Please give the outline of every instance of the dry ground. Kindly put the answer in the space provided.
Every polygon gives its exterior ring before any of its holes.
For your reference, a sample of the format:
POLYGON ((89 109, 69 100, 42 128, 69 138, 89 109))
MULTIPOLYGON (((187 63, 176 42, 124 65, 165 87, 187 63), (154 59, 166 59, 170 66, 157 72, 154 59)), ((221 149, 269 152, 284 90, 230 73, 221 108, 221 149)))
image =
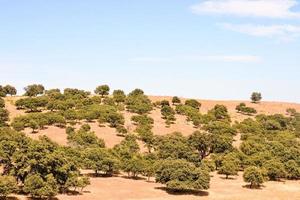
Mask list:
MULTIPOLYGON (((300 199, 300 182, 295 181, 277 182, 268 182, 260 189, 251 190, 247 188, 245 183, 243 182, 241 174, 233 179, 224 180, 224 177, 213 173, 211 181, 211 187, 208 191, 182 194, 171 194, 164 190, 163 185, 153 182, 148 182, 144 180, 134 180, 123 177, 101 178, 91 178, 91 185, 84 189, 83 193, 80 195, 59 195, 56 197, 60 200, 101 200, 99 199, 108 200, 194 200, 198 199, 207 200, 296 200, 300 199)), ((20 200, 28 199, 23 196, 19 196, 20 200)))
MULTIPOLYGON (((64 195, 59 195, 57 199, 64 200, 98 200, 102 199, 109 200, 166 200, 170 199, 179 200, 194 200, 192 199, 214 200, 296 200, 300 199, 300 181, 272 182, 267 182, 261 190, 251 190, 243 187, 245 184, 242 179, 241 173, 236 179, 226 180, 214 173, 211 182, 211 187, 207 192, 203 192, 191 194, 177 195, 167 193, 160 184, 143 180, 133 180, 122 177, 104 178, 91 178, 91 185, 85 189, 83 195, 72 196, 64 195)), ((162 135, 176 131, 182 132, 185 136, 191 134, 195 129, 192 125, 186 121, 184 116, 176 115, 176 123, 169 128, 166 127, 159 110, 153 110, 150 115, 154 120, 154 126, 153 130, 155 134, 162 135)), ((280 113, 286 114, 286 108, 294 108, 300 112, 300 104, 277 102, 262 102, 259 104, 253 104, 249 102, 244 102, 248 105, 255 108, 259 113, 270 114, 280 113)), ((116 135, 116 130, 107 126, 103 127, 99 127, 96 123, 90 123, 91 127, 98 137, 104 139, 107 147, 112 147, 120 142, 123 138, 116 135)), ((67 136, 64 129, 53 127, 49 127, 33 135, 29 129, 24 132, 30 137, 36 139, 42 135, 46 135, 54 141, 62 145, 67 145, 67 136)), ((235 112, 235 108, 241 101, 224 101, 198 100, 202 103, 201 112, 205 113, 215 105, 220 104, 226 105, 233 120, 240 121, 248 117, 235 112)), ((8 97, 6 100, 6 106, 10 113, 11 118, 24 114, 24 112, 16 109, 13 103, 19 97, 8 97)), ((129 119, 133 114, 124 111, 125 121, 125 126, 128 130, 133 131, 135 127, 129 119)), ((170 100, 172 97, 157 97, 151 96, 151 101, 156 101, 166 99, 170 100)), ((239 135, 236 138, 235 146, 240 146, 239 135)), ((21 196, 20 199, 27 199, 21 196)))

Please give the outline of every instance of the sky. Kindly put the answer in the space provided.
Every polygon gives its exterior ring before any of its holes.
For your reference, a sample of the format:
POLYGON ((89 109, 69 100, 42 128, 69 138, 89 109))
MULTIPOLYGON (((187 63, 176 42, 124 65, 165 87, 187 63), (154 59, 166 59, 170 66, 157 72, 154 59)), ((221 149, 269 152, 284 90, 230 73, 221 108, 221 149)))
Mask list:
POLYGON ((18 88, 19 94, 23 93, 22 88, 29 84, 38 83, 44 84, 46 88, 78 88, 92 91, 97 85, 108 84, 113 89, 122 89, 128 92, 136 88, 140 88, 150 95, 174 95, 192 98, 209 99, 232 99, 247 100, 253 91, 261 92, 265 101, 279 101, 300 102, 300 0, 150 0, 50 0, 0 0, 0 85, 11 84, 18 88))

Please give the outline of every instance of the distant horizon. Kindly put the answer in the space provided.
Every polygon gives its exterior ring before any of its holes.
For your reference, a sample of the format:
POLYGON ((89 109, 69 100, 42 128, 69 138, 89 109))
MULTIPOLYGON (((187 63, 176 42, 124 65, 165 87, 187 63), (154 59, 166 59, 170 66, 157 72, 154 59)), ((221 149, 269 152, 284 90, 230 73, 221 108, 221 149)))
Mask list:
MULTIPOLYGON (((248 98, 246 97, 242 99, 236 99, 228 97, 229 98, 208 98, 193 96, 188 96, 172 94, 163 94, 147 93, 147 91, 140 87, 133 88, 132 90, 128 90, 124 90, 121 88, 111 88, 110 86, 110 96, 114 90, 120 89, 124 91, 127 95, 133 90, 136 89, 142 89, 145 93, 147 96, 156 97, 172 97, 176 96, 180 98, 189 99, 194 99, 208 101, 230 101, 247 102, 251 102, 250 97, 252 93, 249 93, 249 97, 248 98)), ((91 92, 91 95, 96 95, 93 90, 99 85, 96 85, 94 89, 87 89, 75 87, 54 87, 48 88, 47 85, 42 84, 45 88, 45 91, 52 89, 59 89, 63 94, 63 90, 67 88, 70 88, 82 90, 89 92, 91 92)), ((300 102, 287 101, 267 99, 264 98, 263 93, 262 95, 263 99, 260 101, 264 102, 268 102, 273 103, 271 102, 278 103, 291 103, 300 104, 300 102)), ((31 85, 30 83, 22 88, 20 88, 16 87, 17 90, 17 94, 12 96, 19 97, 20 97, 24 96, 25 92, 24 88, 29 85, 31 85)), ((4 86, 8 84, 6 84, 0 84, 0 85, 4 86)), ((39 84, 41 83, 32 83, 35 84, 39 84)), ((252 91, 255 92, 261 92, 259 91, 252 91)), ((14 86, 13 84, 9 84, 10 85, 14 86)), ((10 97, 9 94, 8 97, 10 97)))

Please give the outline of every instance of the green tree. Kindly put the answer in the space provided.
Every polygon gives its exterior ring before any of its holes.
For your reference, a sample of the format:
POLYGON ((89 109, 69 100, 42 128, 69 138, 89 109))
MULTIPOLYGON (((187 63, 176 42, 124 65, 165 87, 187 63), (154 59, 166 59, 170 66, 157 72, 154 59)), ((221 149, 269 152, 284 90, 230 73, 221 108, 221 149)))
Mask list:
POLYGON ((266 162, 263 166, 266 169, 267 175, 269 178, 269 179, 274 181, 280 179, 280 178, 284 178, 288 175, 287 174, 285 170, 284 164, 277 160, 274 160, 274 159, 266 162))
POLYGON ((289 115, 293 117, 297 114, 297 110, 294 108, 287 108, 286 111, 289 115))
POLYGON ((3 91, 4 90, 6 95, 11 95, 12 96, 17 94, 17 92, 16 88, 10 85, 7 85, 3 87, 3 91))
POLYGON ((170 104, 168 100, 164 100, 160 101, 160 106, 162 107, 166 106, 170 106, 170 104))
POLYGON ((24 88, 25 92, 25 94, 23 95, 33 97, 44 93, 45 89, 43 85, 39 84, 34 84, 32 85, 28 85, 28 86, 24 88))
POLYGON ((108 115, 106 120, 110 125, 110 126, 115 128, 121 125, 124 125, 125 121, 124 116, 122 114, 114 112, 115 113, 112 113, 108 115))
POLYGON ((254 108, 248 107, 247 107, 245 103, 240 103, 237 107, 236 105, 236 110, 239 112, 247 115, 256 114, 257 112, 254 108))
POLYGON ((160 162, 156 171, 156 181, 163 184, 166 184, 167 189, 178 192, 190 190, 205 190, 209 188, 210 177, 208 171, 204 169, 195 167, 193 164, 188 162, 184 160, 164 160, 160 162))
POLYGON ((4 108, 5 107, 5 103, 4 98, 3 100, 0 96, 0 108, 4 108))
POLYGON ((157 136, 156 139, 156 143, 155 147, 157 152, 158 157, 161 159, 182 159, 191 160, 196 153, 197 156, 199 161, 200 159, 196 152, 193 152, 192 146, 189 144, 187 138, 182 135, 182 134, 178 132, 173 133, 162 136, 157 136))
POLYGON ((126 98, 126 95, 124 91, 122 90, 114 90, 113 93, 113 99, 116 101, 114 102, 121 103, 125 102, 126 98))
POLYGON ((212 138, 211 134, 205 132, 195 131, 189 138, 188 140, 191 146, 193 146, 199 153, 199 155, 201 159, 202 160, 210 154, 212 150, 212 138))
POLYGON ((263 184, 265 180, 264 174, 262 170, 260 168, 253 166, 249 166, 251 167, 246 168, 243 175, 243 178, 245 182, 250 183, 250 188, 259 188, 261 184, 263 184))
POLYGON ((0 85, 0 97, 5 97, 6 96, 6 92, 3 87, 4 86, 0 85))
POLYGON ((201 105, 201 103, 194 99, 190 99, 185 101, 185 105, 191 106, 192 107, 198 110, 200 109, 201 105))
POLYGON ((119 166, 120 165, 119 161, 108 149, 100 148, 89 148, 83 151, 83 159, 88 169, 93 169, 97 175, 102 172, 106 175, 111 176, 115 173, 118 172, 119 166))
POLYGON ((163 117, 161 118, 165 119, 167 125, 169 125, 175 121, 176 120, 175 116, 175 112, 173 108, 171 106, 165 105, 163 107, 162 105, 161 112, 161 113, 163 117))
POLYGON ((150 99, 145 95, 143 91, 139 89, 135 89, 128 95, 126 100, 127 110, 134 113, 141 114, 146 114, 151 111, 153 107, 150 99))
POLYGON ((29 111, 27 112, 36 112, 40 111, 39 109, 46 107, 48 103, 48 99, 46 97, 42 96, 41 97, 37 97, 33 98, 32 97, 28 98, 24 98, 17 100, 15 104, 17 107, 17 109, 25 109, 29 111))
POLYGON ((15 178, 11 176, 0 176, 0 198, 2 198, 6 199, 7 196, 17 191, 18 189, 17 183, 15 178))
POLYGON ((9 113, 7 109, 1 108, 0 109, 0 127, 2 126, 6 126, 7 124, 8 119, 9 121, 9 113))
POLYGON ((94 94, 98 94, 101 95, 102 98, 107 95, 109 94, 110 89, 108 85, 101 85, 97 87, 94 92, 96 93, 94 94))
POLYGON ((299 179, 300 177, 300 168, 294 160, 290 160, 286 163, 285 164, 285 169, 287 173, 287 178, 292 179, 299 179))
POLYGON ((136 131, 138 134, 139 139, 143 142, 144 142, 146 147, 148 150, 148 152, 152 152, 151 151, 154 147, 155 141, 155 137, 152 131, 151 132, 151 127, 143 125, 141 126, 139 126, 136 130, 136 131))
POLYGON ((123 159, 122 162, 122 169, 123 171, 128 173, 128 176, 130 176, 134 178, 137 178, 140 173, 141 175, 144 171, 145 167, 145 161, 141 155, 138 154, 128 159, 123 159))
POLYGON ((175 95, 172 99, 172 104, 174 105, 182 103, 181 102, 180 98, 176 96, 175 95))
POLYGON ((74 146, 81 148, 94 147, 105 147, 105 143, 103 139, 97 137, 94 132, 90 131, 91 130, 86 130, 84 126, 79 129, 79 130, 75 132, 71 132, 71 134, 69 134, 67 138, 69 143, 74 146))
POLYGON ((251 96, 251 99, 253 103, 257 103, 261 101, 262 100, 262 96, 261 93, 257 92, 253 92, 251 96))
POLYGON ((24 192, 29 193, 32 197, 36 198, 47 197, 51 197, 55 196, 58 192, 58 187, 56 181, 53 176, 54 175, 48 175, 45 180, 39 175, 37 174, 33 174, 35 175, 29 175, 25 180, 24 185, 24 189, 23 187, 24 192))
POLYGON ((213 106, 215 107, 209 111, 208 110, 208 114, 213 116, 216 120, 228 122, 232 121, 230 119, 230 118, 227 107, 226 106, 217 104, 217 105, 213 106))
POLYGON ((223 161, 222 165, 219 170, 218 173, 219 174, 221 174, 226 175, 226 179, 228 179, 230 175, 231 176, 238 175, 238 171, 239 169, 235 162, 234 162, 230 160, 227 160, 223 161))

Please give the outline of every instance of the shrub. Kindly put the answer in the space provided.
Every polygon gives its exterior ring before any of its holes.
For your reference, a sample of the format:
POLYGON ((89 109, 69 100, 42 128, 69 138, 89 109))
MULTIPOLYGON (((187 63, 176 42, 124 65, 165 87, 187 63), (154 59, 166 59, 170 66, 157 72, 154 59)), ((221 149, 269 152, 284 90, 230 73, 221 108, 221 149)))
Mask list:
POLYGON ((15 177, 9 176, 0 176, 0 197, 6 199, 6 198, 8 195, 13 193, 17 191, 18 189, 17 185, 17 181, 16 181, 15 177))
POLYGON ((4 108, 5 107, 5 103, 4 98, 3 100, 0 96, 0 108, 4 108))

